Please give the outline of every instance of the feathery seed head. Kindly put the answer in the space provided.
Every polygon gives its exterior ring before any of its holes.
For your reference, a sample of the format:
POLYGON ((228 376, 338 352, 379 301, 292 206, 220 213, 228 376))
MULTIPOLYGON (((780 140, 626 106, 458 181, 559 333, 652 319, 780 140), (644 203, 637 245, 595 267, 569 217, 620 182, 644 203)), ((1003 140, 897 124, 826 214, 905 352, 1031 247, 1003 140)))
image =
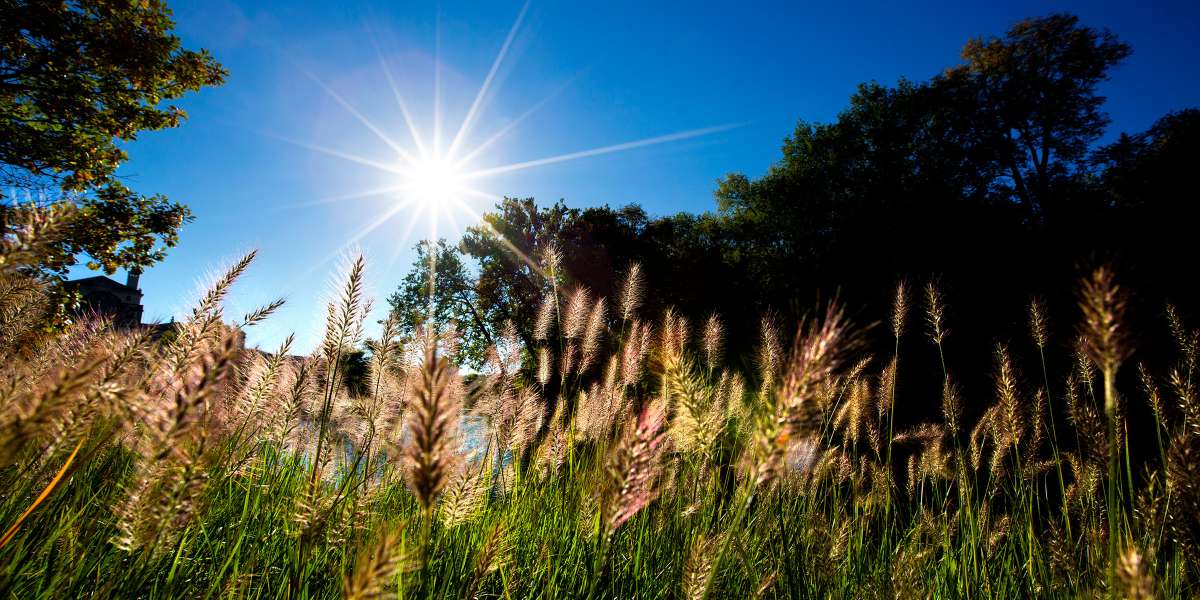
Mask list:
POLYGON ((478 512, 486 501, 489 488, 488 477, 491 473, 491 463, 485 460, 477 466, 466 464, 461 464, 456 475, 451 479, 439 502, 439 519, 445 527, 452 528, 470 521, 478 512))
POLYGON ((1154 579, 1151 562, 1146 560, 1136 546, 1131 546, 1123 551, 1119 558, 1116 571, 1122 590, 1120 597, 1130 600, 1153 600, 1155 588, 1154 579))
POLYGON ((995 379, 996 393, 1003 412, 1007 438, 1015 445, 1020 439, 1024 426, 1023 415, 1018 391, 1015 371, 1007 349, 1004 345, 998 344, 996 350, 997 370, 995 379))
POLYGON ((901 337, 905 327, 909 305, 909 294, 906 280, 902 279, 897 283, 891 318, 892 331, 895 338, 901 337))
POLYGON ((590 293, 587 288, 580 286, 570 296, 563 324, 563 335, 569 339, 581 339, 588 325, 588 319, 592 302, 590 293))
POLYGON ((723 349, 724 326, 717 314, 713 313, 706 322, 703 333, 702 348, 706 366, 713 371, 721 360, 723 349))
POLYGON ((1166 314, 1172 335, 1180 352, 1183 354, 1184 360, 1190 369, 1195 369, 1200 351, 1200 331, 1193 330, 1189 331, 1185 326, 1175 306, 1167 303, 1166 314))
POLYGON ((431 344, 427 349, 425 362, 413 383, 413 400, 409 409, 407 430, 409 441, 404 451, 407 478, 409 486, 422 508, 428 513, 432 508, 435 500, 447 483, 457 461, 455 450, 457 443, 455 434, 459 413, 457 402, 452 392, 450 368, 445 358, 438 357, 435 346, 431 344))
POLYGON ((587 371, 593 364, 600 350, 601 343, 606 326, 607 313, 606 308, 606 300, 602 297, 595 302, 588 315, 581 345, 581 361, 579 370, 581 374, 587 371))
POLYGON ((1039 349, 1044 350, 1046 346, 1048 337, 1047 332, 1047 327, 1044 303, 1038 297, 1031 300, 1028 308, 1029 316, 1030 331, 1034 341, 1039 349))
POLYGON ((603 504, 605 515, 605 535, 610 536, 624 523, 655 500, 659 491, 657 479, 662 467, 661 460, 664 450, 664 433, 665 413, 663 407, 656 403, 652 403, 642 411, 635 424, 627 429, 609 461, 609 480, 603 504))
POLYGON ((1093 272, 1090 278, 1084 281, 1081 297, 1081 307, 1084 315, 1083 332, 1083 339, 1088 356, 1102 371, 1114 373, 1128 352, 1125 344, 1125 334, 1122 323, 1125 306, 1124 292, 1116 285, 1112 272, 1102 267, 1093 272))
POLYGON ((926 318, 930 328, 930 336, 934 344, 940 345, 949 331, 945 328, 945 303, 941 292, 934 282, 930 280, 925 287, 926 313, 926 318))
POLYGON ((549 338, 553 329, 556 313, 556 301, 553 295, 549 295, 543 299, 539 309, 534 330, 534 339, 541 341, 545 341, 549 338))
POLYGON ((621 381, 623 386, 628 387, 636 385, 641 378, 645 360, 651 349, 651 341, 653 333, 649 324, 642 323, 635 319, 631 323, 629 333, 622 349, 621 381))
POLYGON ((821 386, 831 378, 839 365, 841 356, 848 351, 852 341, 848 338, 848 326, 840 309, 831 304, 827 309, 824 318, 801 325, 794 342, 787 370, 784 376, 783 387, 779 397, 783 403, 785 418, 793 430, 810 419, 811 415, 805 415, 806 405, 813 399, 821 386))
POLYGON ((677 314, 672 307, 668 307, 663 313, 663 322, 660 334, 660 349, 664 363, 670 363, 678 360, 682 355, 688 341, 689 333, 689 324, 686 318, 677 314))
POLYGON ((693 540, 685 562, 682 577, 682 589, 684 598, 688 600, 702 600, 706 597, 711 586, 718 555, 717 550, 723 541, 721 536, 711 537, 700 535, 693 540))
POLYGON ((880 376, 877 396, 878 400, 878 415, 882 417, 890 411, 895 400, 894 393, 898 363, 897 357, 893 357, 891 361, 885 366, 880 376))
POLYGON ((634 319, 637 310, 641 304, 644 291, 644 282, 641 264, 636 262, 630 265, 625 279, 620 298, 620 304, 621 318, 626 321, 634 319))
POLYGON ((559 371, 561 380, 565 381, 567 377, 574 373, 577 356, 577 345, 573 342, 568 342, 563 352, 559 371))
POLYGON ((766 385, 771 385, 781 368, 783 360, 783 352, 779 337, 779 327, 773 314, 767 313, 760 322, 760 340, 759 364, 760 375, 766 385))
POLYGON ((552 243, 545 248, 542 255, 542 262, 546 273, 555 281, 561 273, 562 253, 557 245, 552 243))
POLYGON ((345 600, 376 600, 386 597, 386 588, 396 574, 413 570, 419 565, 414 555, 403 547, 399 532, 385 532, 369 552, 361 553, 352 574, 344 580, 343 588, 345 600))
POLYGON ((951 436, 957 436, 959 432, 962 408, 960 392, 958 385, 952 382, 949 377, 946 377, 943 382, 942 405, 943 417, 951 436))
POLYGON ((466 598, 476 598, 479 586, 489 574, 493 573, 505 567, 512 551, 512 544, 506 523, 502 519, 492 527, 476 558, 472 578, 466 598))
POLYGON ((1139 378, 1155 417, 1161 421, 1164 418, 1162 401, 1157 384, 1148 369, 1145 363, 1139 363, 1138 367, 1139 373, 1139 378))
POLYGON ((554 368, 553 363, 554 358, 550 349, 546 347, 542 347, 538 349, 537 376, 537 380, 543 387, 547 385, 553 373, 554 368))

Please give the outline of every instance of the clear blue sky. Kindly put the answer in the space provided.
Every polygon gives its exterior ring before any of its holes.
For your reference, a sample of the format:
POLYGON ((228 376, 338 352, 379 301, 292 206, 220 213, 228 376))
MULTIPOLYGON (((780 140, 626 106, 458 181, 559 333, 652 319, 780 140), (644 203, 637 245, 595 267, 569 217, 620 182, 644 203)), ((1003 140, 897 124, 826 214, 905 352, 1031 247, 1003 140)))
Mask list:
MULTIPOLYGON (((544 204, 562 198, 571 206, 640 203, 653 214, 710 210, 715 179, 732 170, 759 176, 778 156, 779 144, 799 120, 832 121, 859 82, 927 78, 956 61, 967 38, 1002 33, 1017 19, 1060 11, 1074 12, 1089 26, 1109 28, 1134 47, 1134 54, 1105 87, 1114 131, 1142 131, 1164 112, 1200 105, 1200 4, 1193 2, 945 2, 920 4, 888 2, 692 2, 617 1, 589 3, 532 1, 462 147, 470 149, 541 102, 541 106, 472 163, 479 169, 726 124, 738 127, 706 135, 515 171, 483 179, 477 187, 498 195, 533 196, 544 204)), ((453 137, 522 8, 522 1, 427 2, 177 1, 171 2, 186 46, 209 49, 231 72, 226 85, 189 96, 181 104, 191 116, 182 129, 146 134, 129 146, 131 159, 121 172, 142 193, 163 193, 190 205, 196 216, 167 260, 142 275, 147 320, 182 315, 204 277, 245 250, 257 248, 261 255, 228 304, 237 313, 282 294, 289 302, 269 323, 250 333, 249 343, 271 346, 294 330, 299 351, 311 350, 321 332, 323 306, 338 253, 362 228, 398 202, 388 194, 320 204, 320 200, 395 185, 396 175, 312 149, 311 145, 380 162, 395 162, 395 153, 320 86, 328 86, 386 136, 408 148, 413 146, 382 67, 381 54, 426 141, 432 135, 435 65, 439 66, 445 144, 453 137)), ((404 210, 357 242, 369 259, 377 313, 412 261, 411 247, 425 229, 404 210)), ((442 224, 442 231, 454 240, 470 219, 457 210, 458 227, 442 224)), ((476 212, 489 208, 486 199, 468 199, 476 212)))

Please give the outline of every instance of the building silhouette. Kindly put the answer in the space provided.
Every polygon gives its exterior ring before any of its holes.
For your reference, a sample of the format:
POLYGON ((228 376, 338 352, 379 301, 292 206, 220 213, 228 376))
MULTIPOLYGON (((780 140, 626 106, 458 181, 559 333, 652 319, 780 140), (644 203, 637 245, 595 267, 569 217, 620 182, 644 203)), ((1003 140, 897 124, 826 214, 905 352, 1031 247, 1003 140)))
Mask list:
MULTIPOLYGON (((178 325, 173 318, 167 323, 143 323, 142 318, 144 309, 142 303, 143 293, 139 287, 140 270, 135 269, 129 271, 124 284, 106 276, 94 276, 65 282, 66 290, 78 293, 80 301, 74 312, 81 316, 96 315, 109 319, 116 329, 149 329, 152 339, 161 339, 165 336, 172 335, 178 325)), ((245 350, 245 334, 241 329, 224 323, 220 327, 232 328, 236 347, 245 350)))
POLYGON ((139 287, 140 270, 135 269, 128 272, 127 280, 124 284, 103 275, 68 281, 65 284, 69 290, 78 292, 81 300, 78 312, 99 314, 110 318, 115 326, 129 328, 141 325, 143 311, 142 300, 143 294, 139 287))

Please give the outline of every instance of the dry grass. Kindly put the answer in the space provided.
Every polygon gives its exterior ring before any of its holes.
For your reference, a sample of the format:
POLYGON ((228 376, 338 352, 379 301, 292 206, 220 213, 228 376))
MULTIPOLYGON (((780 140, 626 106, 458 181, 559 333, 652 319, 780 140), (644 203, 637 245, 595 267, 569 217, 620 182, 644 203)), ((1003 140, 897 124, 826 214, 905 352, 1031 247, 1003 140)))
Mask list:
POLYGON ((684 597, 1188 597, 1200 580, 1200 408, 1194 375, 1199 336, 1170 308, 1164 324, 1176 340, 1176 363, 1139 366, 1132 390, 1116 389, 1133 346, 1121 292, 1111 272, 1100 270, 1082 284, 1079 352, 1060 361, 1072 371, 1055 384, 1045 367, 1055 346, 1043 303, 1031 303, 1028 345, 997 346, 991 391, 965 389, 944 365, 951 316, 936 284, 925 285, 926 350, 942 357, 941 390, 926 400, 896 385, 906 378, 909 283, 899 284, 889 320, 894 354, 869 356, 858 332, 834 306, 801 324, 789 348, 779 317, 764 317, 756 362, 727 356, 724 324, 712 314, 696 329, 676 310, 654 318, 639 314, 646 281, 635 264, 614 304, 579 286, 560 296, 560 259, 551 249, 545 258, 546 295, 527 349, 512 326, 499 333, 486 367, 466 381, 445 358, 456 340, 446 329, 399 340, 395 321, 384 321, 379 339, 368 340, 370 371, 364 393, 350 392, 338 366, 344 353, 361 343, 368 308, 361 257, 350 262, 340 291, 326 313, 326 338, 311 357, 290 356, 291 338, 272 354, 242 348, 243 331, 271 315, 275 301, 230 324, 220 306, 254 255, 234 263, 168 336, 117 330, 103 320, 84 320, 53 333, 40 328, 46 290, 11 266, 36 253, 38 236, 52 233, 52 217, 35 217, 19 238, 6 239, 0 264, 0 343, 9 359, 0 370, 0 589, 9 597, 684 597), (894 428, 895 414, 923 401, 940 419, 894 428), (1156 423, 1151 452, 1131 450, 1133 418, 1156 423), (1068 419, 1054 436, 1055 401, 1068 419), (1025 367, 1040 362, 1043 372, 1027 380, 1025 367), (732 367, 757 363, 756 373, 732 367))

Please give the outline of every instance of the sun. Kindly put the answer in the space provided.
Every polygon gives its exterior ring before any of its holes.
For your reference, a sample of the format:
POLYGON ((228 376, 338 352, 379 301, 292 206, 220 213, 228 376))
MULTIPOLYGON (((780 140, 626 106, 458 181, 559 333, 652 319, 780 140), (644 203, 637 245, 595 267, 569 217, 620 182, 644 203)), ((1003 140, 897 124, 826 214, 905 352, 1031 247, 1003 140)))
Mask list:
POLYGON ((442 158, 421 158, 406 168, 406 196, 415 204, 426 209, 440 209, 458 201, 465 189, 463 184, 464 174, 459 167, 452 162, 442 158))
MULTIPOLYGON (((485 164, 491 147, 509 134, 568 85, 568 81, 481 141, 473 136, 475 127, 491 94, 492 85, 530 6, 527 0, 516 18, 467 112, 453 135, 443 137, 440 95, 440 60, 435 54, 433 119, 431 124, 420 124, 413 116, 376 40, 371 38, 379 58, 380 73, 396 100, 396 109, 403 118, 411 144, 403 144, 361 112, 337 91, 311 73, 306 73, 328 96, 392 150, 386 158, 369 157, 279 136, 284 141, 385 172, 392 176, 391 182, 383 187, 319 199, 316 204, 387 196, 392 200, 383 210, 350 236, 341 247, 349 247, 396 217, 406 222, 400 238, 406 238, 421 225, 428 226, 428 240, 446 232, 441 223, 449 225, 448 231, 458 230, 458 216, 489 229, 489 223, 473 205, 479 202, 498 203, 504 196, 476 186, 490 177, 554 164, 713 134, 740 126, 729 124, 688 130, 495 166, 476 165, 480 158, 485 164)), ((498 240, 536 270, 538 265, 497 232, 491 230, 498 240)), ((341 252, 341 248, 328 255, 322 263, 335 257, 341 252)))

